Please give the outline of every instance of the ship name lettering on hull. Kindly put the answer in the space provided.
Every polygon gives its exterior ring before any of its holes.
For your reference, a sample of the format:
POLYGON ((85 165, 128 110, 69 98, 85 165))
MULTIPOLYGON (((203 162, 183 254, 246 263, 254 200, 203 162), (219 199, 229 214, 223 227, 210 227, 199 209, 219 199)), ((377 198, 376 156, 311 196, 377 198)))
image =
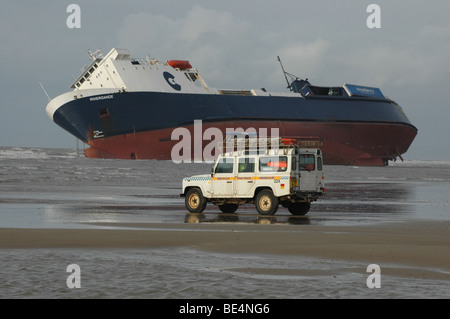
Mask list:
POLYGON ((95 101, 107 99, 112 99, 115 97, 112 95, 104 95, 102 96, 91 97, 90 100, 91 101, 95 101))

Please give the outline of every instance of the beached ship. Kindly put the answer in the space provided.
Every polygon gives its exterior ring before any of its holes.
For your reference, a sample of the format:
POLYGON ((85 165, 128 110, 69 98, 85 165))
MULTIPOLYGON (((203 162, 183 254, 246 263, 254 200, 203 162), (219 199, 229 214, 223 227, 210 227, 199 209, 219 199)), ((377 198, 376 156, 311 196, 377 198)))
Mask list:
MULTIPOLYGON (((383 95, 379 88, 347 84, 335 87, 320 87, 311 85, 308 81, 293 77, 288 82, 289 92, 271 92, 265 89, 245 89, 233 90, 208 87, 197 70, 186 60, 172 60, 162 63, 148 57, 144 59, 132 59, 129 50, 113 49, 105 55, 98 51, 90 54, 92 61, 71 86, 72 90, 56 97, 47 104, 46 112, 52 121, 90 146, 85 151, 85 155, 92 158, 151 159, 170 160, 172 149, 179 141, 171 137, 175 128, 184 127, 195 136, 194 123, 201 119, 201 134, 209 128, 219 128, 225 136, 226 128, 259 129, 263 128, 270 132, 272 128, 278 128, 280 137, 299 136, 313 136, 323 139, 324 164, 361 165, 383 166, 406 152, 417 134, 417 130, 408 119, 400 106, 394 101, 383 95)), ((211 141, 202 140, 203 146, 211 141)))

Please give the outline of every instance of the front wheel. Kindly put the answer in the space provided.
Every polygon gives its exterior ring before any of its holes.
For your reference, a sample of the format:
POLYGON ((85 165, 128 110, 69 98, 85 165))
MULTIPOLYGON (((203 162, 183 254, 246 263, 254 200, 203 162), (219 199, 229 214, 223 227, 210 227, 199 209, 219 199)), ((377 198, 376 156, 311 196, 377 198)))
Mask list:
POLYGON ((255 205, 257 210, 259 214, 267 216, 273 215, 275 214, 277 210, 279 205, 279 201, 277 197, 276 198, 271 190, 269 190, 265 189, 265 190, 260 191, 257 195, 255 199, 255 205))
POLYGON ((289 212, 293 215, 299 216, 306 215, 310 209, 310 202, 296 202, 298 203, 293 203, 290 205, 288 207, 289 212))
POLYGON ((192 213, 202 213, 206 206, 206 200, 203 196, 200 189, 196 188, 193 188, 188 191, 185 198, 185 205, 188 211, 192 213))

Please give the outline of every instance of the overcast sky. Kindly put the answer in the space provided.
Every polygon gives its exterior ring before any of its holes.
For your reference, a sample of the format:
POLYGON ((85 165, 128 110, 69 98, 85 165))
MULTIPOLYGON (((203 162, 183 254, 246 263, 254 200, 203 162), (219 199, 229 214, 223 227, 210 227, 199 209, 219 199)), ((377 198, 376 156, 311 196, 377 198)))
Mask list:
POLYGON ((281 56, 286 71, 308 79, 313 84, 322 86, 348 83, 379 87, 383 93, 398 102, 419 132, 405 159, 450 160, 450 18, 450 0, 415 1, 398 0, 394 1, 328 0, 247 1, 243 0, 171 1, 130 0, 126 1, 97 0, 45 1, 24 0, 10 1, 0 0, 0 146, 75 148, 76 139, 52 122, 44 112, 48 101, 39 84, 41 81, 51 98, 68 91, 83 66, 90 63, 87 50, 101 49, 105 54, 113 47, 129 49, 133 57, 139 58, 148 55, 162 61, 170 59, 187 59, 199 70, 207 84, 211 87, 245 89, 266 87, 270 91, 286 91, 286 84, 276 57, 281 56), (69 14, 65 11, 72 2, 81 7, 81 29, 68 29, 66 22, 69 14), (381 29, 368 29, 366 22, 370 14, 365 11, 372 2, 381 7, 381 29))

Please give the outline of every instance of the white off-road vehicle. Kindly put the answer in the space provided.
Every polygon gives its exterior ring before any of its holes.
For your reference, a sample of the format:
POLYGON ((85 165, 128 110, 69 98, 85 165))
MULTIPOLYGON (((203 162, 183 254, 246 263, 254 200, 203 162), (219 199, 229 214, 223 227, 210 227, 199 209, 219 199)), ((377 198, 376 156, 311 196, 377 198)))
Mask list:
POLYGON ((304 215, 310 210, 310 203, 314 201, 325 192, 322 160, 321 141, 316 139, 304 139, 280 138, 275 144, 273 139, 257 140, 257 147, 252 146, 246 139, 242 148, 235 143, 231 151, 219 155, 212 169, 210 174, 187 177, 183 179, 181 196, 185 198, 185 204, 188 211, 192 213, 201 213, 205 208, 208 201, 218 206, 223 213, 234 213, 241 204, 254 203, 259 214, 264 215, 272 215, 276 213, 280 204, 285 207, 294 215, 304 215), (268 147, 261 148, 262 143, 268 147))

